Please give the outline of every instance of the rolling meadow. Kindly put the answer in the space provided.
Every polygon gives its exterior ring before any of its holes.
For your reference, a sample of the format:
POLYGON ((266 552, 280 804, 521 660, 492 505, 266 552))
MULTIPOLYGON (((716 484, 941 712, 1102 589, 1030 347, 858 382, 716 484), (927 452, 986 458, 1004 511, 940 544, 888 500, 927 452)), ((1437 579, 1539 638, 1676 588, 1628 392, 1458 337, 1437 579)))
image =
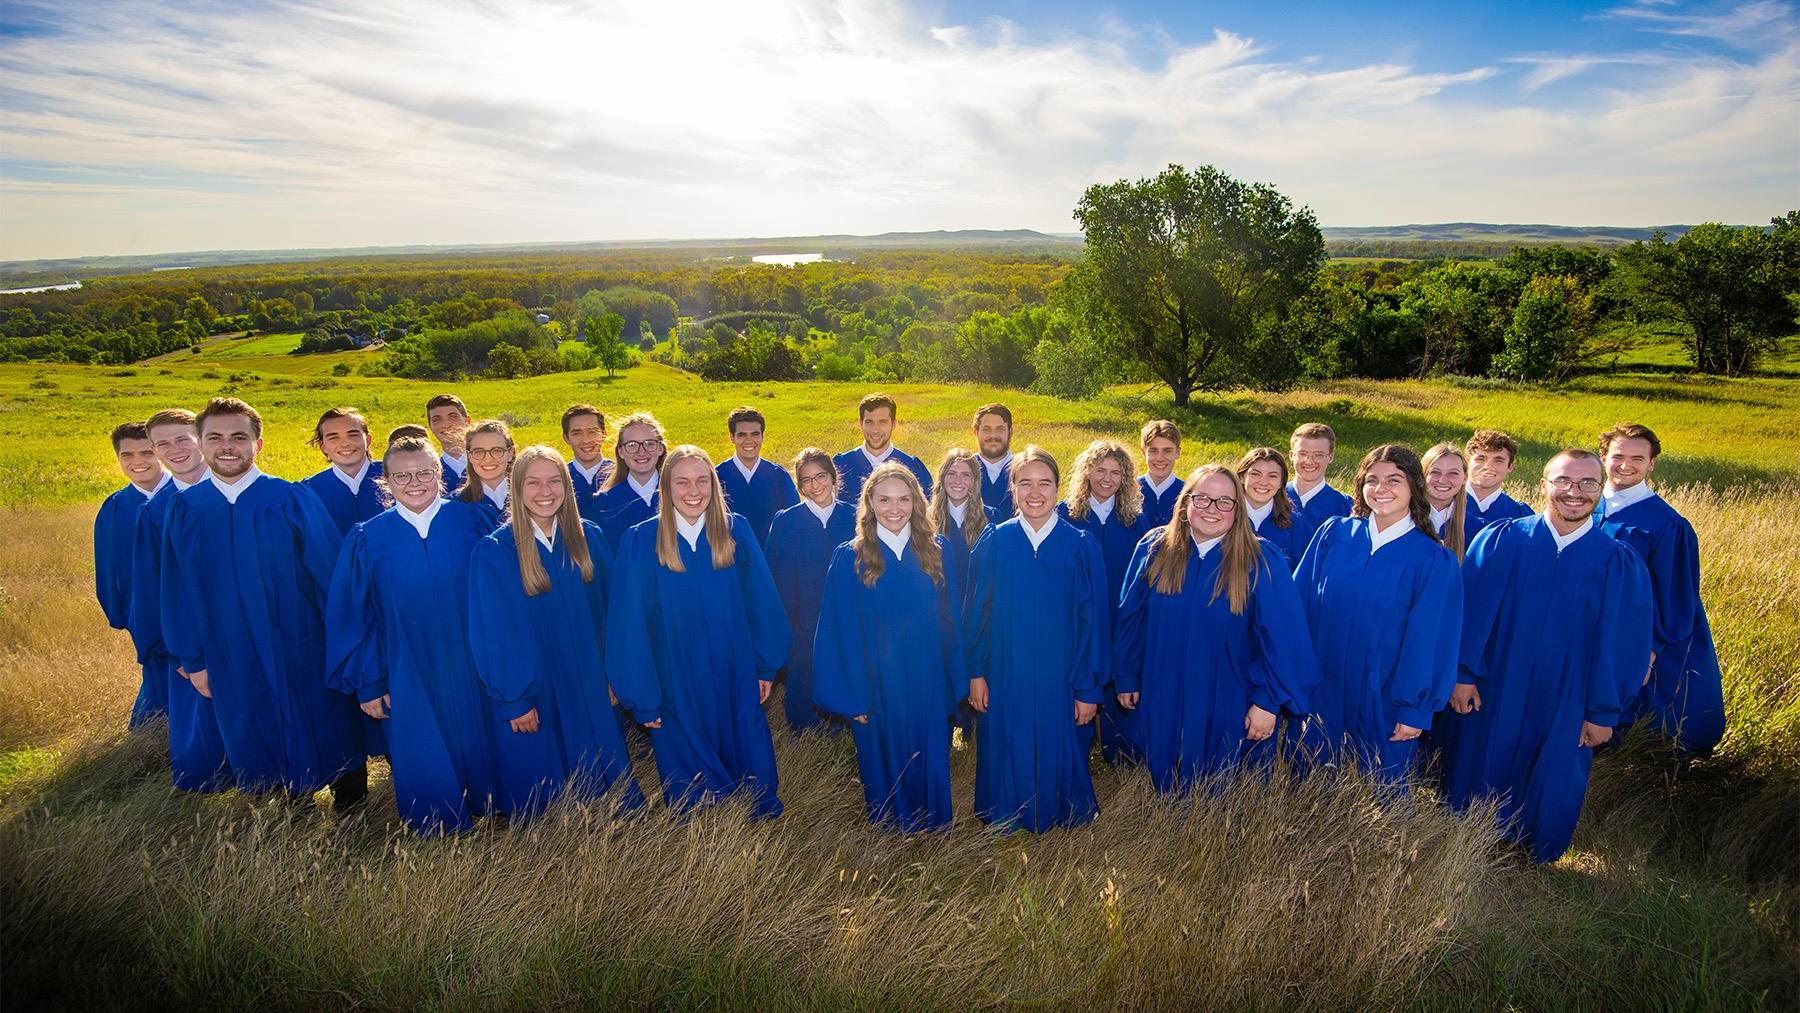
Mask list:
POLYGON ((426 397, 453 388, 476 418, 507 418, 521 443, 558 443, 558 413, 568 402, 593 401, 611 416, 648 408, 679 441, 727 454, 724 414, 749 403, 769 417, 766 457, 784 462, 803 446, 851 447, 861 384, 712 383, 660 365, 454 384, 331 373, 373 352, 287 356, 298 335, 267 335, 120 367, 0 364, 0 1000, 13 1008, 925 1008, 1014 1005, 1167 1008, 1794 1008, 1800 998, 1800 484, 1800 384, 1787 377, 1717 380, 1630 369, 1549 388, 1484 381, 1335 381, 1285 393, 1202 396, 1177 413, 1162 389, 1119 388, 1076 402, 981 386, 889 384, 901 406, 896 444, 933 464, 967 435, 975 406, 1003 399, 1016 415, 1015 448, 1037 442, 1064 460, 1099 436, 1130 442, 1146 418, 1174 417, 1186 435, 1181 470, 1284 439, 1300 420, 1327 420, 1341 435, 1333 482, 1346 483, 1363 448, 1392 440, 1421 448, 1484 427, 1505 428, 1521 441, 1520 496, 1550 453, 1627 418, 1654 426, 1666 447, 1655 478, 1700 532, 1705 596, 1725 673, 1730 730, 1717 755, 1684 764, 1641 730, 1598 759, 1575 847, 1553 867, 1526 868, 1497 847, 1489 820, 1452 816, 1428 788, 1394 799, 1351 772, 1303 782, 1223 784, 1179 803, 1155 799, 1140 774, 1095 769, 1102 816, 1088 827, 1038 837, 988 835, 970 813, 973 753, 953 757, 959 821, 944 837, 903 837, 867 828, 849 740, 776 735, 785 817, 753 826, 735 804, 680 822, 660 810, 618 821, 604 804, 563 803, 526 829, 485 826, 456 840, 418 841, 401 830, 383 777, 365 811, 346 818, 237 795, 188 796, 169 789, 160 726, 123 731, 138 674, 126 634, 108 629, 92 594, 91 522, 100 499, 120 483, 105 434, 118 421, 232 392, 264 412, 266 472, 298 479, 324 464, 304 440, 323 408, 356 404, 377 432, 422 419, 426 397))

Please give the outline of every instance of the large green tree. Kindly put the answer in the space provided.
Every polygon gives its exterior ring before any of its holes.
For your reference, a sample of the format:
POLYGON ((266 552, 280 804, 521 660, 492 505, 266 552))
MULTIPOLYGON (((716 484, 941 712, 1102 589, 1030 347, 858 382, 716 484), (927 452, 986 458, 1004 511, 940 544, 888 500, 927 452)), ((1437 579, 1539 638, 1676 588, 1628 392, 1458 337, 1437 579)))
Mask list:
POLYGON ((1171 388, 1176 406, 1186 406, 1193 391, 1237 386, 1280 387, 1298 377, 1301 359, 1288 340, 1293 329, 1275 326, 1298 297, 1309 290, 1326 257, 1324 241, 1312 211, 1298 207, 1268 184, 1242 182, 1209 165, 1190 171, 1173 164, 1155 178, 1089 186, 1074 211, 1087 239, 1085 257, 1061 287, 1061 298, 1072 314, 1113 356, 1140 362, 1171 388))

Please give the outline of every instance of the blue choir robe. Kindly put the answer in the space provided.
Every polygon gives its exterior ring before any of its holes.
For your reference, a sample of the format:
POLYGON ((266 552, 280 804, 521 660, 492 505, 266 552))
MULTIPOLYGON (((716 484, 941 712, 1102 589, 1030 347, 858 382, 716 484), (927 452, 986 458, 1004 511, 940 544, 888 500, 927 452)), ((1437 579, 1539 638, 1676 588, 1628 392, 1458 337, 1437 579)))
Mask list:
POLYGON ((396 507, 354 527, 345 540, 333 576, 326 612, 327 674, 331 685, 364 703, 389 696, 388 717, 383 723, 398 811, 408 826, 421 833, 458 832, 470 827, 475 817, 487 814, 500 793, 493 750, 494 720, 471 659, 466 636, 443 636, 444 628, 460 633, 469 626, 468 593, 470 557, 476 544, 495 529, 496 517, 491 505, 442 500, 424 539, 396 507))
POLYGON ((979 499, 994 516, 996 522, 1009 519, 1016 513, 1010 489, 1011 462, 1000 469, 998 480, 990 479, 982 457, 977 455, 976 466, 980 482, 979 499))
MULTIPOLYGON (((834 456, 833 461, 839 476, 841 485, 839 496, 850 503, 858 503, 863 483, 875 468, 861 445, 834 456)), ((929 500, 933 486, 930 472, 919 459, 895 447, 891 447, 889 456, 880 463, 898 463, 909 469, 918 480, 925 498, 929 500)))
POLYGON ((603 637, 614 561, 597 526, 584 520, 578 536, 584 538, 593 567, 592 579, 584 582, 560 529, 547 550, 535 537, 533 547, 550 579, 551 589, 531 597, 524 593, 513 531, 509 525, 489 533, 475 546, 470 564, 468 646, 491 707, 500 809, 516 818, 533 816, 552 803, 569 784, 582 797, 594 798, 618 787, 621 807, 634 810, 644 804, 606 683, 603 637), (513 732, 509 722, 536 709, 540 723, 537 732, 513 732))
POLYGON ((1370 518, 1328 518, 1313 539, 1294 574, 1321 671, 1321 681, 1312 694, 1307 721, 1288 723, 1288 737, 1301 753, 1318 762, 1335 763, 1350 757, 1385 781, 1399 782, 1409 775, 1417 740, 1390 742, 1396 723, 1427 730, 1453 690, 1462 610, 1462 584, 1455 554, 1416 527, 1370 555, 1370 518))
POLYGON ((568 462, 568 467, 578 503, 582 503, 599 493, 613 470, 612 461, 602 459, 599 463, 592 482, 586 478, 573 460, 568 462))
POLYGON ((452 497, 459 491, 468 475, 469 459, 465 453, 463 459, 463 471, 457 471, 453 470, 448 456, 440 453, 441 479, 445 496, 452 497))
POLYGON ((970 561, 971 592, 963 630, 969 676, 987 679, 990 709, 977 716, 976 815, 985 822, 1035 832, 1087 823, 1099 812, 1087 761, 1090 734, 1075 722, 1074 702, 1099 704, 1111 655, 1105 564, 1097 541, 1060 518, 1035 552, 1018 517, 991 528, 977 543, 970 561))
POLYGON ((371 460, 357 491, 353 494, 341 478, 333 473, 337 469, 334 465, 305 479, 300 483, 315 493, 324 505, 341 534, 347 534, 354 524, 373 518, 387 509, 376 482, 384 471, 380 461, 371 460))
POLYGON ((759 699, 759 681, 772 681, 787 658, 792 636, 772 577, 747 519, 728 513, 735 550, 733 565, 715 571, 709 538, 704 531, 692 548, 679 534, 675 539, 685 570, 678 573, 664 567, 655 555, 659 519, 630 528, 622 542, 612 582, 612 600, 606 627, 608 677, 621 703, 639 723, 662 722, 649 733, 666 804, 682 811, 744 790, 750 796, 754 818, 774 818, 781 814, 774 750, 767 717, 759 699))
POLYGON ((1185 482, 1181 477, 1175 477, 1161 495, 1157 494, 1146 476, 1139 476, 1137 480, 1143 499, 1143 514, 1151 528, 1164 526, 1172 519, 1176 503, 1184 487, 1185 482))
MULTIPOLYGON (((184 791, 211 792, 231 788, 233 779, 211 698, 202 695, 177 669, 177 662, 163 641, 161 569, 165 551, 181 552, 189 550, 182 546, 165 547, 167 520, 173 504, 181 490, 173 480, 161 486, 139 515, 134 536, 130 614, 129 622, 140 665, 157 667, 166 688, 172 780, 175 787, 184 791)), ((187 602, 175 601, 170 608, 192 607, 187 602)))
POLYGON ((1290 557, 1296 566, 1319 528, 1331 517, 1351 517, 1353 502, 1351 497, 1326 484, 1319 486, 1307 505, 1302 506, 1294 483, 1289 483, 1285 490, 1292 507, 1291 517, 1293 528, 1292 543, 1296 551, 1290 557))
POLYGON ((1465 492, 1466 502, 1464 529, 1465 546, 1472 544, 1475 537, 1485 526, 1503 519, 1531 517, 1534 513, 1533 508, 1511 497, 1502 490, 1489 505, 1487 510, 1483 511, 1472 494, 1465 492))
POLYGON ((1203 558, 1190 550, 1181 592, 1171 595, 1155 590, 1148 568, 1162 550, 1160 538, 1146 538, 1135 551, 1120 606, 1113 678, 1116 692, 1141 694, 1134 724, 1135 741, 1158 791, 1183 792, 1207 777, 1232 771, 1241 761, 1261 765, 1273 761, 1276 735, 1255 744, 1245 740, 1245 718, 1252 703, 1275 715, 1304 716, 1319 673, 1300 600, 1286 560, 1267 541, 1258 541, 1263 552, 1243 614, 1233 615, 1227 594, 1213 595, 1224 551, 1217 545, 1203 558))
POLYGON ((1700 590, 1700 567, 1697 537, 1692 525, 1661 497, 1655 494, 1607 515, 1600 522, 1608 534, 1634 549, 1649 571, 1655 607, 1654 659, 1650 681, 1627 708, 1624 724, 1646 721, 1673 739, 1682 751, 1709 754, 1726 732, 1722 675, 1700 590))
POLYGON ((1584 721, 1613 728, 1637 693, 1650 659, 1652 612, 1649 574, 1635 553, 1596 526, 1558 553, 1550 523, 1540 515, 1521 519, 1505 518, 1487 526, 1468 549, 1462 568, 1465 595, 1458 681, 1476 686, 1482 708, 1464 716, 1447 709, 1439 719, 1459 726, 1443 755, 1445 797, 1458 810, 1487 795, 1500 796, 1499 816, 1505 836, 1529 847, 1535 861, 1552 862, 1567 850, 1583 804, 1593 752, 1579 745, 1584 721))
MULTIPOLYGON (((1102 522, 1090 508, 1080 521, 1072 521, 1067 502, 1058 502, 1057 509, 1059 518, 1074 525, 1094 538, 1100 548, 1106 571, 1107 616, 1109 624, 1114 622, 1126 575, 1138 544, 1150 530, 1147 516, 1141 513, 1129 525, 1120 521, 1115 497, 1114 508, 1102 522)), ((1102 695, 1101 708, 1090 731, 1099 738, 1103 757, 1110 763, 1119 761, 1121 757, 1133 762, 1137 759, 1132 728, 1137 716, 1119 705, 1115 693, 1109 689, 1102 695)))
POLYGON ((881 543, 885 566, 874 587, 865 586, 857 570, 854 545, 841 544, 832 556, 814 650, 816 699, 822 709, 849 719, 866 714, 867 723, 850 722, 869 821, 908 831, 948 829, 952 820, 950 771, 951 721, 969 688, 960 633, 961 615, 957 596, 961 580, 951 569, 959 564, 938 535, 945 579, 936 584, 925 572, 910 544, 902 559, 881 543))
MULTIPOLYGON (((131 483, 109 495, 99 508, 94 522, 94 555, 96 595, 110 627, 128 631, 133 580, 134 542, 138 517, 153 495, 173 481, 165 475, 160 486, 148 496, 131 483)), ((159 665, 144 661, 141 666, 141 681, 128 720, 128 727, 133 728, 167 712, 167 688, 164 669, 159 665)))
POLYGON ((619 484, 605 490, 588 502, 593 504, 583 518, 594 522, 600 527, 609 549, 615 555, 624 534, 631 527, 657 516, 660 508, 660 488, 646 501, 640 496, 627 480, 621 480, 619 484))
POLYGON ((746 482, 733 457, 720 464, 716 468, 719 484, 725 494, 728 509, 745 517, 750 523, 760 544, 766 545, 774 517, 781 511, 799 503, 799 494, 794 482, 785 469, 771 462, 759 459, 750 479, 746 482))
MULTIPOLYGON (((967 577, 972 547, 965 532, 966 524, 959 524, 952 516, 947 523, 947 529, 942 533, 946 540, 946 553, 956 555, 956 572, 963 575, 961 592, 957 604, 960 611, 966 607, 969 584, 967 577)), ((982 508, 985 519, 984 531, 1010 517, 1010 512, 1003 517, 994 507, 984 504, 982 508)))
POLYGON ((324 667, 324 606, 342 538, 317 496, 295 483, 259 474, 231 504, 209 479, 180 492, 169 510, 161 569, 163 641, 185 671, 207 671, 220 733, 239 788, 256 793, 282 787, 295 793, 315 791, 364 765, 363 714, 350 696, 326 686, 324 667))
POLYGON ((1272 513, 1259 524, 1253 526, 1253 530, 1257 537, 1279 552, 1291 571, 1298 563, 1306 547, 1306 543, 1298 541, 1298 526, 1294 518, 1290 516, 1288 527, 1277 525, 1272 513))
POLYGON ((823 723, 814 703, 813 648, 816 628, 824 597, 827 573, 835 548, 855 537, 855 505, 840 500, 836 502, 826 524, 821 523, 805 502, 780 511, 772 523, 765 556, 791 632, 792 644, 785 665, 784 711, 789 728, 796 734, 823 723))

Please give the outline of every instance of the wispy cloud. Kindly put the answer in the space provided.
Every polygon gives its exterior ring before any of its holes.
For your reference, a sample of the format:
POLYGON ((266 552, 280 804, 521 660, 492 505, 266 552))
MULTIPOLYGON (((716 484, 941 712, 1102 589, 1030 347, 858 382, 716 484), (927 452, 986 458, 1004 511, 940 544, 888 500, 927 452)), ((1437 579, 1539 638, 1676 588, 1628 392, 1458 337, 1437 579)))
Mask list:
POLYGON ((1640 5, 1611 12, 1658 34, 1733 33, 1742 53, 1497 54, 1484 64, 1428 70, 1405 63, 1334 64, 1328 54, 1276 60, 1270 44, 1222 28, 1200 43, 1179 43, 1156 30, 1107 21, 1095 33, 1036 38, 1007 20, 935 26, 899 0, 679 0, 633 6, 560 0, 390 0, 268 4, 103 4, 70 15, 51 5, 8 5, 7 20, 34 30, 0 42, 0 258, 189 248, 780 234, 944 227, 1070 227, 1069 210, 1087 183, 1154 172, 1163 164, 1214 162, 1237 174, 1271 181, 1333 223, 1467 219, 1637 223, 1704 218, 1759 220, 1798 202, 1800 45, 1774 28, 1764 2, 1710 15, 1640 5), (1514 98, 1491 86, 1510 67, 1529 67, 1514 98), (1598 72, 1631 64, 1629 81, 1598 72))

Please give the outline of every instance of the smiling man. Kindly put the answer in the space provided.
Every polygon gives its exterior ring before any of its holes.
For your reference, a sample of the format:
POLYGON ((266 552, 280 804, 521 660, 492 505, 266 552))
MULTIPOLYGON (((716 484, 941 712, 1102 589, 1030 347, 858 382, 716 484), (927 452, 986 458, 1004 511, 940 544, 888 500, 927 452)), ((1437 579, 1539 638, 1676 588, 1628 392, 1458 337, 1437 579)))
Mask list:
POLYGON ((568 465, 578 506, 598 494, 611 472, 612 464, 605 457, 606 420, 600 409, 592 404, 578 403, 565 408, 561 418, 562 437, 570 449, 571 457, 568 465))
POLYGON ((853 503, 858 500, 862 484, 877 466, 891 459, 906 466, 918 479, 924 496, 930 498, 932 487, 931 473, 920 460, 894 446, 891 438, 897 423, 897 407, 893 399, 886 394, 873 393, 862 398, 858 405, 859 425, 863 435, 863 445, 834 456, 834 464, 841 481, 840 498, 853 503))
POLYGON ((1465 539, 1472 541, 1483 527, 1500 519, 1532 516, 1531 507, 1514 499, 1503 491, 1503 484, 1514 471, 1517 463, 1518 446, 1515 440, 1503 431, 1489 429, 1476 431, 1465 443, 1464 450, 1468 484, 1464 529, 1465 539))
POLYGON ((977 442, 981 465, 980 486, 981 503, 994 509, 996 523, 1009 519, 1015 513, 1010 490, 1010 463, 1014 459, 1010 447, 1013 429, 1013 417, 1009 408, 1002 403, 989 403, 977 408, 971 429, 977 442))
MULTIPOLYGON (((169 477, 156 456, 144 423, 128 422, 116 426, 110 435, 115 457, 128 484, 108 496, 97 513, 94 525, 95 593, 109 624, 115 629, 128 629, 132 589, 133 541, 139 514, 169 477)), ((167 691, 159 669, 145 662, 141 685, 129 718, 129 727, 135 728, 167 710, 167 691)))
POLYGON ((370 457, 370 430, 359 408, 340 406, 326 410, 318 420, 310 443, 321 451, 329 462, 327 468, 302 481, 303 485, 319 497, 342 535, 354 525, 377 515, 387 508, 381 499, 377 482, 382 474, 382 465, 370 457))
POLYGON ((1352 514, 1353 500, 1327 484, 1328 470, 1335 458, 1336 437, 1333 428, 1322 423, 1305 423, 1294 429, 1290 439, 1290 460, 1294 477, 1286 489, 1293 511, 1293 541, 1297 555, 1303 553, 1316 531, 1331 517, 1348 517, 1352 514))
POLYGON ((446 495, 454 494, 462 485, 467 472, 468 460, 465 450, 465 435, 470 422, 470 417, 462 400, 453 394, 435 394, 426 404, 427 424, 441 447, 442 484, 446 495))
POLYGON ((766 545, 774 517, 778 512, 799 503, 799 494, 792 477, 779 466, 760 457, 765 435, 765 419, 761 413, 751 407, 738 407, 727 416, 728 434, 736 451, 731 458, 717 466, 716 472, 730 511, 744 516, 750 523, 760 545, 766 545))

